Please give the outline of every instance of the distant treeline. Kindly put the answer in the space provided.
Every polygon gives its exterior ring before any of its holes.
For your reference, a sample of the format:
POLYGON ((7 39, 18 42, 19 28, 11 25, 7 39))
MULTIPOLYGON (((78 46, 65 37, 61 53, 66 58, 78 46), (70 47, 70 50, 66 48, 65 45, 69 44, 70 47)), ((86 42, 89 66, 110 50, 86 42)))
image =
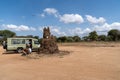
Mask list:
POLYGON ((81 38, 82 37, 76 36, 64 36, 56 38, 57 40, 57 42, 74 42, 87 41, 120 41, 120 31, 116 29, 111 29, 113 30, 108 31, 107 35, 98 35, 96 31, 94 31, 90 32, 88 36, 85 36, 81 38))
MULTIPOLYGON (((120 41, 120 31, 116 29, 111 29, 113 30, 108 31, 107 35, 98 35, 96 31, 94 31, 90 32, 88 36, 85 36, 81 38, 82 37, 75 35, 77 36, 67 36, 55 37, 57 42, 73 42, 88 41, 120 41)), ((16 33, 9 30, 0 30, 0 41, 6 40, 7 38, 12 37, 30 37, 34 38, 39 39, 40 42, 42 39, 38 37, 40 36, 27 35, 29 36, 16 36, 16 33)))

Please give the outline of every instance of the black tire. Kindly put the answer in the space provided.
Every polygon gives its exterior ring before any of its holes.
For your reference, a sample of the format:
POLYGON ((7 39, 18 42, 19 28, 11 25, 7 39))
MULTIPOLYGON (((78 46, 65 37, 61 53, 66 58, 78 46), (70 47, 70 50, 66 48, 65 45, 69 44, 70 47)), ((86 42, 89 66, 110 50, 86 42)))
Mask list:
POLYGON ((22 53, 23 48, 17 48, 17 52, 19 53, 22 53))

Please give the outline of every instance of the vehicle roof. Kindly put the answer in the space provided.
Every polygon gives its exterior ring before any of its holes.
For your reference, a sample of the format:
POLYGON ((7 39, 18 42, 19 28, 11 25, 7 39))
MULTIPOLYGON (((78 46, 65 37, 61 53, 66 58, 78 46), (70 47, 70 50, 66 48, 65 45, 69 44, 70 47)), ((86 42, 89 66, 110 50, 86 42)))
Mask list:
POLYGON ((37 40, 39 39, 31 38, 22 38, 18 37, 20 38, 16 37, 12 37, 14 38, 6 38, 9 39, 33 39, 37 40))

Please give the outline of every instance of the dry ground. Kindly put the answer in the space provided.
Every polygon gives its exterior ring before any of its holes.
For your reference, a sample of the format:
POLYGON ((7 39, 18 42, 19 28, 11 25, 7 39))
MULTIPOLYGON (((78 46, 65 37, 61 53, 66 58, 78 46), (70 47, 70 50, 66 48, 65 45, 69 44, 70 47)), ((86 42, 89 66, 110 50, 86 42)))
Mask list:
POLYGON ((114 46, 106 46, 106 44, 95 47, 87 45, 88 46, 83 46, 85 43, 81 45, 82 44, 75 44, 71 43, 73 44, 63 44, 59 44, 59 49, 62 50, 70 51, 71 53, 62 57, 56 56, 41 57, 40 59, 29 59, 25 57, 21 56, 21 54, 1 54, 5 52, 4 51, 1 46, 0 48, 0 80, 120 80, 120 48, 117 44, 117 47, 116 44, 111 44, 114 46), (102 47, 103 46, 105 47, 102 47))

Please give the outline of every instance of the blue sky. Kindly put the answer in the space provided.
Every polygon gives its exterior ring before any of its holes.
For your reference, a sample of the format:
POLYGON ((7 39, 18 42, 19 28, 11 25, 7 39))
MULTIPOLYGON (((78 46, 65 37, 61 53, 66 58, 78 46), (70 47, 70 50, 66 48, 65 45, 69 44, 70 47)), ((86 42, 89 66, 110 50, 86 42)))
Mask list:
POLYGON ((108 31, 112 29, 119 29, 120 31, 120 0, 0 0, 0 30, 8 29, 9 30, 16 32, 17 35, 34 35, 42 37, 42 31, 43 27, 45 27, 49 26, 51 29, 51 33, 56 36, 65 36, 63 35, 72 36, 76 35, 83 36, 88 35, 88 33, 94 30, 95 30, 99 33, 97 34, 107 34, 108 31))

